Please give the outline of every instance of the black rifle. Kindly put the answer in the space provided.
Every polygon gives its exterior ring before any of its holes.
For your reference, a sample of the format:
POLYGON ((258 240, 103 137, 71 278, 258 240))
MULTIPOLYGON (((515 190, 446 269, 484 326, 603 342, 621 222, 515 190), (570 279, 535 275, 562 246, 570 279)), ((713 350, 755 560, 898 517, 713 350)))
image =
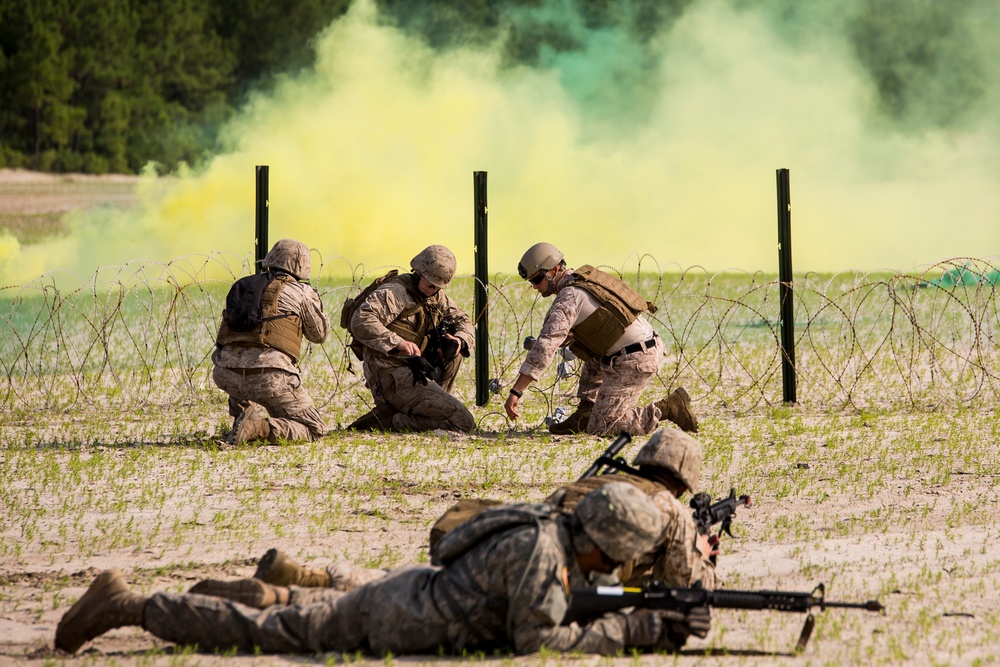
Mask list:
MULTIPOLYGON (((710 534, 712 528, 715 524, 722 523, 718 532, 720 536, 724 533, 732 537, 731 524, 737 508, 741 505, 752 506, 751 496, 747 495, 736 496, 734 487, 732 488, 728 497, 713 504, 711 496, 704 492, 695 494, 689 502, 698 531, 703 534, 710 534)), ((710 559, 714 564, 717 558, 711 555, 710 559)))
POLYGON ((610 612, 632 607, 639 608, 676 610, 686 614, 691 608, 704 606, 728 609, 768 610, 785 612, 809 613, 797 645, 797 650, 803 650, 811 634, 815 621, 811 611, 816 606, 822 611, 828 608, 850 608, 876 612, 884 611, 883 605, 875 599, 863 603, 845 602, 833 602, 825 600, 825 586, 821 582, 812 592, 774 591, 707 590, 698 586, 690 588, 670 588, 659 582, 653 582, 641 588, 625 587, 599 587, 595 589, 572 590, 569 607, 562 624, 596 618, 610 612))
POLYGON ((457 322, 449 320, 443 320, 428 332, 427 344, 424 350, 423 355, 433 366, 443 371, 454 358, 461 352, 461 342, 448 337, 449 335, 454 336, 460 328, 457 322))
POLYGON ((631 436, 625 432, 621 432, 605 451, 580 477, 577 481, 581 481, 588 478, 601 474, 605 474, 614 470, 623 470, 627 472, 636 472, 628 466, 622 458, 617 456, 621 451, 631 440, 631 436))

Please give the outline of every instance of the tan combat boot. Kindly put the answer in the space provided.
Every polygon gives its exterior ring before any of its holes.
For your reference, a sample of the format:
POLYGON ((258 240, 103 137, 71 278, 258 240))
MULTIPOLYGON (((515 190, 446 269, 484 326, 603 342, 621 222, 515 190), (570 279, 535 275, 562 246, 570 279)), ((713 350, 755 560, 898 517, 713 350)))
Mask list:
POLYGON ((584 399, 580 403, 575 411, 564 420, 550 425, 548 429, 551 434, 560 435, 582 433, 586 433, 591 414, 593 410, 595 403, 592 401, 584 399))
POLYGON ((100 573, 85 593, 62 618, 58 624, 55 637, 55 648, 74 654, 85 643, 115 628, 134 625, 142 626, 143 610, 148 598, 131 592, 121 571, 114 569, 100 573))
POLYGON ((660 420, 668 419, 676 424, 682 430, 688 432, 698 432, 698 421, 690 409, 690 398, 684 387, 678 387, 671 394, 655 403, 661 413, 660 420))
POLYGON ((234 601, 260 610, 273 605, 287 605, 289 601, 289 590, 285 587, 275 586, 256 579, 241 579, 232 581, 210 580, 202 580, 190 588, 189 593, 222 598, 234 601))
POLYGON ((257 579, 276 586, 285 586, 294 585, 305 587, 327 588, 331 586, 330 574, 326 570, 306 568, 299 565, 278 549, 271 548, 259 561, 257 569, 253 576, 257 579))
POLYGON ((258 441, 274 442, 270 425, 267 419, 267 412, 263 407, 251 401, 249 405, 234 421, 233 429, 229 436, 229 444, 236 445, 258 441))

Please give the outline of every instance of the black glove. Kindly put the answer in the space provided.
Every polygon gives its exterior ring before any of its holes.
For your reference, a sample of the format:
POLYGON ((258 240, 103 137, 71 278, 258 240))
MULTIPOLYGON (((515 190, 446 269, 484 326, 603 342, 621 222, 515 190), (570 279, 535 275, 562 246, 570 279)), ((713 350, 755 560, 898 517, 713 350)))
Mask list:
POLYGON ((628 645, 637 648, 659 648, 671 651, 679 650, 685 643, 688 636, 693 635, 704 638, 710 629, 710 613, 708 607, 694 607, 686 613, 674 610, 654 609, 638 609, 626 616, 628 631, 628 645))
POLYGON ((426 386, 435 369, 433 365, 428 360, 421 356, 404 357, 413 375, 413 385, 420 384, 426 386))

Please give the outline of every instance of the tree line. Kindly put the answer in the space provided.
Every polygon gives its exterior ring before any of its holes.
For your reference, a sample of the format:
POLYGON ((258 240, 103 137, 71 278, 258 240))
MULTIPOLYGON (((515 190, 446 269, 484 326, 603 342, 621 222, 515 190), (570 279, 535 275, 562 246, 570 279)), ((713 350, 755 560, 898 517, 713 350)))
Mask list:
MULTIPOLYGON (((310 66, 315 55, 310 40, 349 8, 349 0, 0 0, 0 167, 25 167, 45 171, 103 173, 136 173, 151 161, 170 171, 181 162, 195 164, 216 150, 216 130, 232 115, 252 89, 265 89, 279 74, 310 66)), ((854 58, 875 85, 880 110, 892 124, 915 131, 962 126, 980 109, 992 84, 977 26, 992 12, 994 0, 956 0, 947 4, 906 0, 859 0, 844 27, 854 58)), ((377 0, 381 18, 417 35, 436 48, 499 42, 506 64, 552 67, 554 54, 570 51, 586 53, 588 38, 608 29, 626 30, 633 44, 647 45, 697 0, 377 0)), ((791 0, 731 0, 735 8, 757 7, 768 16, 780 38, 796 44, 820 29, 823 22, 807 10, 825 6, 791 0)), ((581 103, 620 99, 639 110, 653 69, 671 65, 650 57, 638 65, 651 71, 610 78, 600 85, 621 87, 620 96, 593 92, 581 103)))

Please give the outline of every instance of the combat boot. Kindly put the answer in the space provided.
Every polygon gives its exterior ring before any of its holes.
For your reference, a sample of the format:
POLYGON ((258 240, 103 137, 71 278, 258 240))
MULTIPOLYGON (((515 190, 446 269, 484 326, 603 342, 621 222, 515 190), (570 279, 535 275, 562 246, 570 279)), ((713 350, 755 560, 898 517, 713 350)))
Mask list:
POLYGON ((562 421, 549 425, 548 429, 551 434, 560 435, 583 433, 587 433, 587 428, 595 403, 587 399, 583 399, 580 403, 575 411, 562 421))
POLYGON ((698 432, 698 421, 690 409, 690 398, 684 387, 678 387, 671 394, 655 403, 661 413, 660 420, 668 419, 676 424, 682 430, 688 432, 698 432))
POLYGON ((362 431, 373 431, 377 430, 384 431, 390 430, 391 426, 391 418, 397 411, 386 403, 379 403, 372 410, 357 419, 346 427, 347 430, 362 431))
POLYGON ((229 439, 229 444, 238 445, 257 441, 274 442, 270 424, 267 418, 267 412, 263 407, 251 401, 249 405, 236 419, 229 439))
POLYGON ((278 549, 271 548, 259 561, 257 569, 253 577, 269 584, 277 586, 284 586, 295 585, 303 587, 310 587, 327 588, 331 586, 331 579, 329 574, 326 570, 306 568, 299 565, 278 549))
POLYGON ((234 601, 260 610, 273 605, 288 605, 290 594, 288 588, 272 585, 257 579, 242 579, 229 581, 213 580, 209 579, 201 581, 192 586, 188 593, 222 598, 234 601))
POLYGON ((131 592, 120 570, 112 569, 100 573, 85 593, 62 618, 58 624, 55 636, 55 648, 73 654, 85 643, 115 628, 134 625, 142 626, 143 610, 147 601, 146 597, 131 592))

